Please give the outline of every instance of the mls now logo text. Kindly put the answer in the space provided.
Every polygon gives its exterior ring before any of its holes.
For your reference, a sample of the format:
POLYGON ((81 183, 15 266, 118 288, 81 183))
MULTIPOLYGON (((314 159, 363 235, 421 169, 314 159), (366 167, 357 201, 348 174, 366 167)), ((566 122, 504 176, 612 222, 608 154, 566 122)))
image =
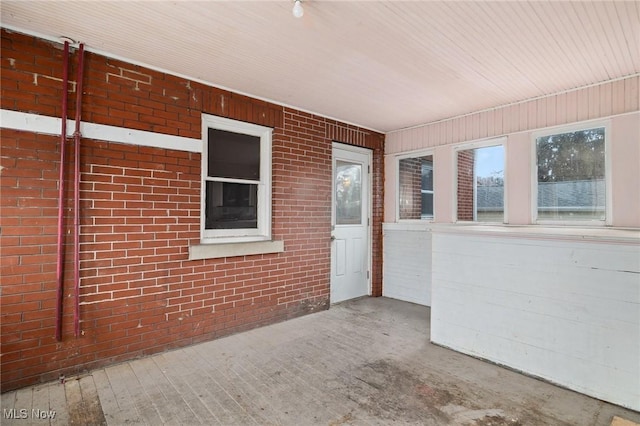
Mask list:
POLYGON ((56 415, 56 410, 24 409, 18 409, 14 408, 12 409, 3 409, 3 418, 8 419, 25 419, 29 418, 34 419, 54 419, 56 415))

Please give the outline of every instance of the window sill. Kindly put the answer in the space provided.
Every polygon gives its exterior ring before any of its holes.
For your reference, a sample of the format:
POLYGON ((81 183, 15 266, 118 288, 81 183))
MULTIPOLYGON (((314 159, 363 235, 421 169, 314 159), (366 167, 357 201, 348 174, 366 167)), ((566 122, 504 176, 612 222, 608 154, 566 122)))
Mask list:
POLYGON ((219 244, 203 244, 193 245, 189 247, 189 260, 196 260, 220 258, 251 255, 277 253, 284 252, 284 241, 257 241, 255 242, 225 243, 219 244))

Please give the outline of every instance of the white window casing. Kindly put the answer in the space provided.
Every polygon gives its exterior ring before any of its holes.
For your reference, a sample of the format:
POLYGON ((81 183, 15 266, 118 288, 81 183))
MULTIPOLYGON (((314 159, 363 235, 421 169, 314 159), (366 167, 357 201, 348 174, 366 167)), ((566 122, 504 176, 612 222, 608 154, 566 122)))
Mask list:
POLYGON ((494 225, 498 223, 508 224, 508 202, 507 198, 508 190, 508 181, 506 177, 508 156, 507 147, 507 137, 494 138, 471 141, 453 146, 454 176, 454 195, 452 198, 453 205, 452 214, 454 223, 482 224, 483 223, 494 225), (479 222, 476 218, 477 210, 476 187, 476 181, 475 168, 473 179, 474 185, 473 208, 474 220, 472 221, 458 219, 458 153, 461 151, 485 148, 501 146, 503 150, 503 220, 499 222, 479 222))
POLYGON ((610 144, 612 139, 612 134, 610 120, 595 120, 560 126, 552 127, 531 133, 532 166, 531 169, 531 215, 533 224, 547 225, 578 226, 603 226, 612 224, 612 211, 611 150, 610 144), (604 179, 605 197, 605 216, 604 220, 592 219, 582 220, 578 219, 574 220, 570 219, 538 219, 538 213, 539 209, 538 202, 538 195, 537 138, 595 129, 604 128, 604 145, 605 157, 604 161, 605 169, 604 179))
POLYGON ((395 205, 396 213, 395 211, 396 222, 409 223, 413 222, 417 223, 426 222, 433 222, 435 219, 435 211, 436 199, 435 195, 436 191, 435 172, 433 175, 433 181, 434 179, 432 190, 429 191, 421 190, 421 193, 429 193, 433 195, 433 208, 431 217, 419 219, 402 219, 400 213, 401 196, 402 192, 401 184, 400 163, 402 160, 419 158, 422 157, 432 157, 432 167, 435 171, 435 157, 433 149, 424 150, 414 151, 395 156, 396 182, 395 181, 396 189, 396 200, 395 205))
MULTIPOLYGON (((202 142, 201 185, 201 203, 200 226, 202 244, 231 243, 240 243, 271 240, 271 176, 272 128, 210 115, 202 114, 202 142), (259 180, 246 182, 257 185, 257 228, 223 229, 206 229, 205 223, 206 183, 208 176, 208 137, 209 129, 214 129, 258 137, 260 141, 260 175, 259 180)), ((234 182, 234 179, 226 179, 223 181, 234 182)))

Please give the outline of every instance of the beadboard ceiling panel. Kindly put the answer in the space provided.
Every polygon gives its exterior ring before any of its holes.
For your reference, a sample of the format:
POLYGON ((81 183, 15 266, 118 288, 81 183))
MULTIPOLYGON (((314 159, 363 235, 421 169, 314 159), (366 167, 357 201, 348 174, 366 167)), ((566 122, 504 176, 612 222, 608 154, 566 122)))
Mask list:
POLYGON ((303 0, 304 16, 298 20, 291 15, 293 1, 1 1, 1 23, 6 28, 55 39, 65 36, 84 43, 87 49, 205 82, 209 84, 383 132, 392 131, 639 73, 640 69, 640 1, 568 2, 339 1, 303 0))

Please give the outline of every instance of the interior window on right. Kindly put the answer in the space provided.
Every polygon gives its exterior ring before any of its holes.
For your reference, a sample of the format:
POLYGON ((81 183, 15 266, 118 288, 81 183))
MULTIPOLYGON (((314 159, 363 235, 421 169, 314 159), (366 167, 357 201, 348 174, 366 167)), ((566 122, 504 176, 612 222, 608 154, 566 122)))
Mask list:
POLYGON ((502 144, 471 149, 459 150, 457 154, 457 221, 470 221, 504 223, 504 148, 502 144))
POLYGON ((606 208, 605 161, 605 127, 548 135, 536 138, 537 184, 537 220, 557 221, 592 220, 604 221, 606 208))

